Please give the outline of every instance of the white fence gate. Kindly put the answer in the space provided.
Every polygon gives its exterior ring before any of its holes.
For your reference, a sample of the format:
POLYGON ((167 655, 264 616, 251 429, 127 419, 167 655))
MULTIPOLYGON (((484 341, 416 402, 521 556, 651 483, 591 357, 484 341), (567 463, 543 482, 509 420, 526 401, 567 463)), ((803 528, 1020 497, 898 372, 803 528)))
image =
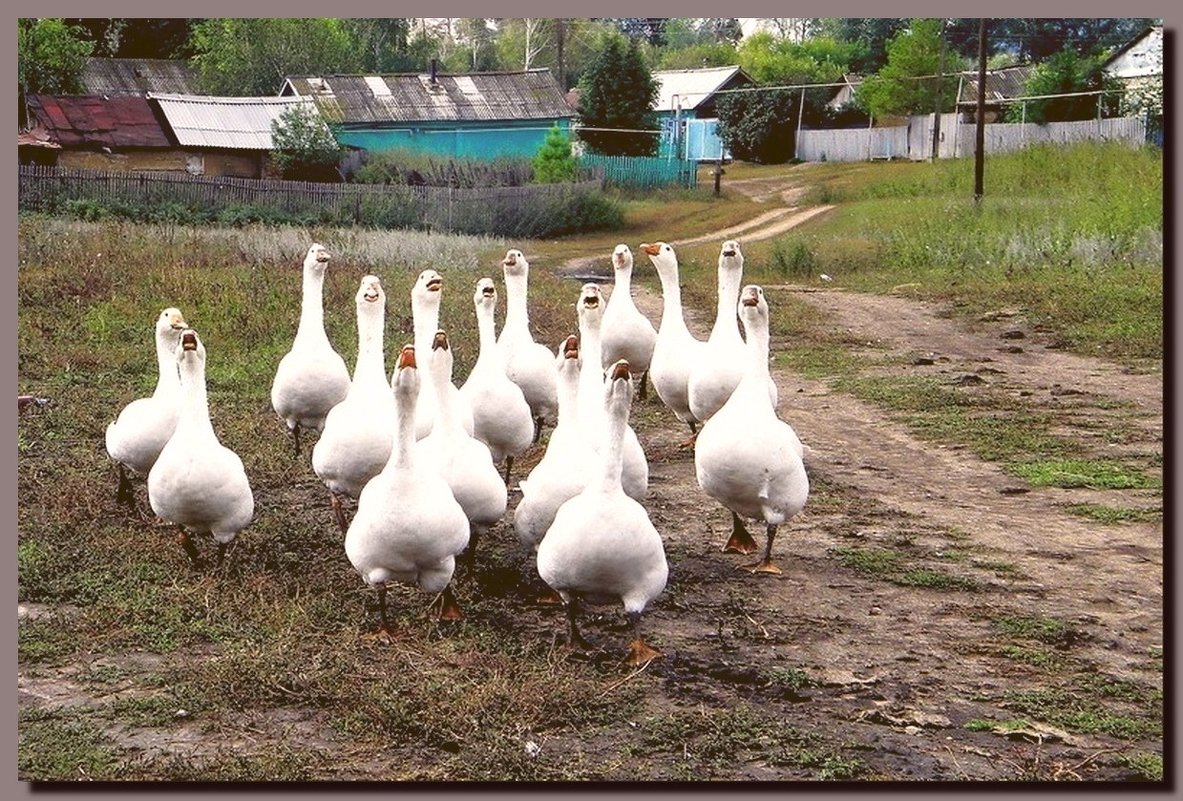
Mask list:
MULTIPOLYGON (((796 157, 803 161, 861 161, 879 159, 904 158, 919 161, 931 159, 934 114, 910 117, 908 125, 883 128, 826 130, 801 130, 797 137, 796 157)), ((1146 142, 1146 127, 1143 118, 1122 117, 1085 121, 1049 123, 1045 125, 1030 123, 990 123, 985 125, 985 154, 1014 151, 1036 143, 1064 144, 1090 140, 1123 142, 1136 148, 1146 142)), ((976 125, 958 122, 958 114, 942 114, 940 124, 937 158, 953 158, 973 156, 975 147, 976 125)))

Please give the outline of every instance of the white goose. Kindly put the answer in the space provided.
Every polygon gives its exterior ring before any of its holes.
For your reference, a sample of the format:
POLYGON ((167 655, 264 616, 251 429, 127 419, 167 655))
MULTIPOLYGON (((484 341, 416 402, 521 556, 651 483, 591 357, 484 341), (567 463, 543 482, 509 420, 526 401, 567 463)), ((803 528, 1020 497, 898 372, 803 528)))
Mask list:
POLYGON ((457 417, 453 395, 445 389, 451 385, 453 356, 445 330, 438 330, 434 337, 428 357, 429 378, 435 384, 438 407, 432 432, 418 441, 417 451, 424 464, 435 470, 447 483, 470 523, 470 534, 465 559, 470 572, 474 569, 476 545, 480 534, 502 519, 506 511, 508 498, 507 488, 494 464, 488 446, 465 431, 457 417))
POLYGON ((622 487, 623 445, 633 390, 627 363, 619 362, 613 368, 605 389, 608 428, 606 444, 601 453, 600 467, 586 488, 561 506, 537 550, 537 566, 540 577, 563 598, 567 609, 572 645, 586 646, 577 628, 578 605, 581 600, 620 599, 634 635, 626 661, 637 666, 661 654, 644 643, 637 630, 640 618, 646 607, 664 590, 669 572, 662 540, 642 505, 627 495, 622 487))
MULTIPOLYGON (((745 346, 736 312, 742 278, 744 259, 738 243, 734 240, 727 240, 722 244, 717 269, 718 282, 716 319, 706 345, 705 352, 692 368, 688 380, 688 397, 691 410, 697 420, 704 422, 724 404, 745 373, 745 346)), ((777 402, 777 387, 770 379, 768 383, 769 398, 774 409, 777 402)))
POLYGON ((615 277, 615 284, 604 311, 602 325, 602 348, 603 366, 605 370, 621 359, 629 362, 631 374, 640 376, 640 388, 637 397, 643 401, 647 396, 647 381, 649 368, 657 338, 657 331, 649 320, 637 309, 631 294, 631 279, 634 263, 632 251, 626 244, 620 244, 614 249, 612 259, 615 277))
MULTIPOLYGON (((578 394, 578 416, 580 428, 588 434, 587 445, 599 452, 603 449, 607 423, 604 391, 605 373, 602 367, 601 331, 604 305, 599 287, 593 283, 583 284, 577 308, 579 324, 581 364, 578 394)), ((643 501, 647 493, 649 468, 647 458, 634 430, 626 424, 623 438, 623 469, 622 480, 625 492, 636 501, 643 501)))
POLYGON ((156 320, 154 334, 158 371, 156 386, 151 396, 136 399, 127 404, 105 431, 105 444, 107 452, 116 463, 118 470, 117 501, 134 508, 131 480, 126 473, 128 469, 146 476, 175 429, 179 413, 180 382, 176 356, 176 349, 186 323, 180 310, 171 307, 163 310, 156 320))
POLYGON ((496 346, 495 325, 496 287, 490 278, 481 278, 477 283, 473 298, 478 323, 479 349, 478 357, 468 377, 459 389, 472 411, 475 437, 487 445, 495 465, 505 461, 505 482, 508 487, 514 458, 527 450, 533 442, 534 423, 530 408, 520 387, 508 378, 505 367, 504 355, 496 346))
POLYGON ((350 387, 350 375, 344 360, 332 347, 325 332, 323 309, 323 283, 330 254, 322 245, 313 243, 304 258, 301 314, 297 331, 291 350, 280 361, 274 379, 271 392, 272 406, 280 418, 285 421, 294 441, 296 456, 300 451, 300 428, 320 430, 330 409, 344 398, 350 387))
POLYGON ((388 464, 361 491, 357 512, 349 525, 344 544, 346 556, 365 582, 377 590, 383 632, 391 634, 386 601, 386 585, 391 582, 416 583, 424 592, 440 594, 440 618, 460 617, 460 611, 450 590, 456 555, 463 551, 469 542, 469 521, 445 480, 418 458, 414 420, 421 380, 416 365, 414 346, 408 345, 402 349, 396 366, 392 391, 396 406, 396 436, 388 464))
POLYGON ((584 489, 596 463, 594 451, 587 443, 586 432, 578 423, 578 392, 581 362, 578 338, 572 335, 560 346, 557 356, 558 372, 558 420, 549 437, 543 457, 520 484, 522 496, 514 510, 513 524, 519 542, 530 548, 537 546, 552 523, 560 505, 584 489))
MULTIPOLYGON (((771 551, 777 528, 802 510, 808 497, 809 483, 802 457, 802 444, 792 427, 778 418, 767 397, 769 324, 768 306, 761 287, 750 285, 744 288, 739 313, 748 340, 744 377, 724 405, 703 426, 698 435, 695 447, 696 477, 701 488, 737 515, 762 521, 766 524, 766 544, 763 559, 750 568, 753 572, 779 573, 780 569, 771 561, 771 551)), ((737 530, 725 549, 748 553, 756 547, 750 536, 741 543, 745 531, 737 530)))
POLYGON ((201 564, 196 549, 187 531, 211 533, 217 544, 218 565, 222 562, 226 548, 251 521, 254 510, 253 494, 240 457, 219 442, 210 420, 206 384, 206 351, 196 332, 187 328, 182 334, 174 357, 178 364, 181 391, 180 412, 175 430, 148 474, 149 504, 159 517, 179 526, 178 538, 193 564, 201 564))
POLYGON ((383 345, 386 297, 379 279, 371 274, 362 278, 356 297, 358 341, 358 350, 353 379, 347 396, 328 412, 321 435, 312 451, 312 469, 329 489, 331 501, 340 531, 343 535, 347 529, 341 496, 357 498, 365 484, 385 466, 389 458, 395 432, 395 412, 392 391, 386 379, 383 345))
MULTIPOLYGON (((411 300, 415 347, 420 355, 430 353, 435 334, 438 330, 443 282, 442 276, 434 269, 426 269, 420 273, 411 291, 411 300)), ((416 437, 421 439, 430 433, 437 410, 437 391, 433 382, 424 379, 421 384, 416 412, 416 437)), ((460 397, 458 388, 450 381, 446 390, 452 397, 458 417, 466 432, 471 435, 474 430, 473 410, 465 398, 460 397)), ((391 376, 391 386, 397 373, 397 368, 391 376)))
POLYGON ((663 311, 649 371, 652 384, 659 397, 678 419, 688 425, 693 437, 700 421, 694 416, 689 403, 688 381, 691 368, 700 359, 705 343, 692 335, 686 326, 682 307, 677 258, 673 247, 664 241, 639 246, 649 257, 657 271, 662 288, 663 298, 663 311))
POLYGON ((546 346, 534 341, 529 325, 527 302, 529 264, 520 250, 509 249, 502 263, 506 290, 506 316, 497 344, 504 355, 507 375, 523 392, 535 421, 534 442, 538 441, 543 425, 552 421, 557 414, 557 394, 553 355, 546 346))

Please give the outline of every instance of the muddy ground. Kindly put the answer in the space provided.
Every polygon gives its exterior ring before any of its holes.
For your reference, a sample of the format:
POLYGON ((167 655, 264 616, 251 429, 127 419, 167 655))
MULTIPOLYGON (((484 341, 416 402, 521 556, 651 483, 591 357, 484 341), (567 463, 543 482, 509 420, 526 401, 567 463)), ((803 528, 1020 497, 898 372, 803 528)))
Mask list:
MULTIPOLYGON (((791 423, 810 450, 807 466, 814 492, 803 513, 782 528, 775 549, 782 575, 754 575, 739 569, 754 557, 720 553, 730 527, 730 515, 696 486, 692 452, 680 447, 688 431, 650 395, 635 419, 651 465, 648 510, 666 545, 671 567, 668 590, 646 614, 645 630, 665 654, 634 675, 622 669, 620 682, 647 682, 648 713, 727 708, 743 700, 863 763, 858 778, 907 780, 1130 779, 1129 755, 1162 752, 1162 737, 1130 740, 1043 724, 1012 705, 1016 693, 1070 683, 1083 673, 1162 690, 1163 606, 1163 528, 1159 520, 1106 525, 1072 514, 1069 504, 1158 507, 1162 497, 1150 491, 1037 488, 962 449, 922 442, 884 412, 816 381, 777 368, 781 417, 791 423), (996 623, 1002 618, 1059 620, 1067 634, 1054 642, 1034 642, 1073 666, 1056 674, 1007 653, 996 623), (891 549, 917 564, 966 581, 945 586, 909 586, 860 569, 841 554, 872 548, 891 549), (1020 721, 1030 724, 1006 731, 966 725, 972 721, 1020 721)), ((863 295, 828 285, 824 288, 766 285, 773 316, 789 294, 819 307, 847 340, 878 354, 900 355, 898 374, 934 375, 968 393, 985 386, 1021 397, 1057 416, 1057 435, 1079 439, 1095 457, 1120 457, 1161 473, 1163 428, 1161 375, 1132 374, 1103 361, 1068 354, 1014 311, 1005 309, 967 326, 944 311, 904 297, 863 295), (1117 445, 1105 433, 1119 427, 1127 433, 1117 445)), ((314 710, 295 709, 223 722, 223 742, 256 753, 280 743, 302 743, 348 757, 348 747, 319 729, 314 710)), ((66 671, 18 677, 21 703, 51 707, 93 702, 66 671)), ((571 731, 548 732, 537 744, 543 754, 576 754, 583 765, 619 757, 618 729, 589 739, 571 731)), ((109 732, 123 746, 156 753, 201 755, 201 739, 184 726, 109 732)), ((815 769, 776 767, 754 749, 728 767, 694 779, 775 780, 826 777, 815 769)), ((663 753, 615 765, 608 778, 683 779, 673 743, 663 753)), ((801 218, 790 204, 747 229, 713 234, 752 239, 801 218)), ((553 610, 536 608, 523 618, 521 636, 550 637, 562 621, 553 610)), ((593 640, 614 642, 623 637, 617 616, 608 611, 589 616, 585 631, 593 640)), ((660 296, 634 286, 635 302, 657 324, 661 311, 660 296)), ((686 313, 691 330, 705 339, 714 309, 686 313)), ((380 765, 343 765, 340 776, 380 779, 380 765)), ((504 526, 490 534, 490 548, 509 543, 513 534, 504 526)))

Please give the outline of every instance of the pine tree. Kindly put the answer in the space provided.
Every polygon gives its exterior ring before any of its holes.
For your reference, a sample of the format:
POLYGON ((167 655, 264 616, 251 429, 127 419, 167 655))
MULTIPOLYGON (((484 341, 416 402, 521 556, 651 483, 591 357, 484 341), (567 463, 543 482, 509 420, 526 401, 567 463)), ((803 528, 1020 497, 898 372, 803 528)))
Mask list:
POLYGON ((573 154, 569 137, 555 125, 549 130, 543 144, 533 159, 534 183, 555 183, 574 180, 577 173, 577 162, 573 154))
POLYGON ((644 61, 638 42, 618 35, 606 36, 599 51, 585 70, 580 82, 580 112, 582 127, 580 137, 591 151, 607 155, 652 156, 656 153, 659 143, 657 118, 653 110, 658 94, 658 85, 644 61), (651 135, 635 131, 655 131, 651 135))

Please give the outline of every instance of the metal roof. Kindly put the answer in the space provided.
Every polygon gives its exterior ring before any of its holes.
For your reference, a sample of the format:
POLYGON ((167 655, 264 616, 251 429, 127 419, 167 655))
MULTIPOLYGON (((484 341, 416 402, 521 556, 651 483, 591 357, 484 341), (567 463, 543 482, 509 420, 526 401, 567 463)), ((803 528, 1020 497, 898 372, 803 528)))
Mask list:
MULTIPOLYGON (((1034 73, 1034 66, 1016 66, 986 72, 985 89, 985 100, 987 104, 1013 98, 1022 97, 1027 94, 1026 83, 1034 73)), ((962 85, 959 100, 959 105, 976 104, 978 99, 978 77, 976 72, 970 75, 966 75, 962 85)))
POLYGON ((694 69, 655 71, 652 74, 659 84, 659 93, 654 108, 659 111, 675 110, 677 105, 674 98, 680 99, 682 110, 692 110, 704 102, 742 71, 739 66, 694 69))
POLYGON ((172 143, 148 101, 143 97, 131 95, 108 97, 86 95, 81 96, 28 95, 26 99, 30 115, 52 140, 64 146, 101 148, 154 147, 173 147, 172 143))
POLYGON ((309 100, 295 97, 226 97, 151 93, 149 99, 156 101, 179 143, 183 146, 229 149, 272 150, 272 121, 279 119, 283 112, 295 106, 308 106, 314 113, 317 109, 309 100))
POLYGON ((281 93, 314 99, 327 121, 346 124, 457 121, 550 120, 577 116, 566 103, 563 92, 548 69, 519 72, 472 73, 463 75, 441 74, 416 74, 304 76, 287 78, 281 93))
POLYGON ((197 89, 197 73, 187 62, 178 60, 127 58, 107 58, 91 57, 86 60, 81 79, 87 94, 104 95, 131 94, 145 95, 150 92, 175 93, 195 93, 197 89))

